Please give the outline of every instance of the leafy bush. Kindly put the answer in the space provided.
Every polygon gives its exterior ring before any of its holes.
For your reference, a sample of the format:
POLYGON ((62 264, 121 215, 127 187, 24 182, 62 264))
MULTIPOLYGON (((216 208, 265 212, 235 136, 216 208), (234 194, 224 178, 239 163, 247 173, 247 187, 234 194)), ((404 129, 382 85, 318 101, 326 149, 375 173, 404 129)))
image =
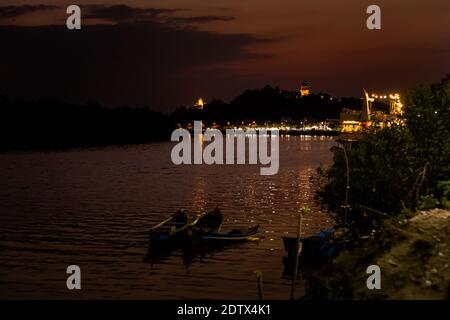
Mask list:
POLYGON ((408 204, 412 201, 411 193, 417 173, 411 167, 410 137, 403 128, 397 125, 382 128, 372 128, 365 133, 363 140, 353 146, 345 152, 342 148, 334 149, 334 164, 330 169, 322 173, 322 186, 316 195, 322 203, 327 205, 329 210, 334 213, 338 224, 344 224, 365 234, 377 228, 385 217, 393 216, 399 214, 402 208, 402 202, 409 198, 408 204), (347 187, 347 171, 345 162, 346 152, 348 160, 349 169, 348 176, 349 176, 347 210, 346 215, 345 195, 347 187))
POLYGON ((435 194, 438 199, 443 196, 442 191, 438 187, 438 182, 449 180, 450 176, 450 76, 448 76, 439 83, 428 86, 422 85, 409 92, 406 98, 406 104, 404 117, 408 131, 412 138, 412 149, 415 162, 413 167, 419 167, 429 163, 423 184, 424 194, 435 194))
POLYGON ((438 193, 442 195, 441 196, 440 202, 446 209, 450 209, 450 180, 446 181, 440 181, 438 184, 438 193))

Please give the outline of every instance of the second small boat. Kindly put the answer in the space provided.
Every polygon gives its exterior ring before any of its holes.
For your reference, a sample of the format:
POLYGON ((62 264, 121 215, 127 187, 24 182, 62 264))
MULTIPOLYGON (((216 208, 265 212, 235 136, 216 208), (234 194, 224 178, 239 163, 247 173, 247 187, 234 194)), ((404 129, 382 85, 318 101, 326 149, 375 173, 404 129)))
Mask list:
POLYGON ((260 229, 259 224, 255 226, 247 229, 241 230, 243 229, 234 229, 230 231, 226 232, 211 232, 205 233, 200 235, 200 239, 203 241, 220 241, 227 242, 250 241, 255 241, 261 239, 264 235, 263 231, 260 229))

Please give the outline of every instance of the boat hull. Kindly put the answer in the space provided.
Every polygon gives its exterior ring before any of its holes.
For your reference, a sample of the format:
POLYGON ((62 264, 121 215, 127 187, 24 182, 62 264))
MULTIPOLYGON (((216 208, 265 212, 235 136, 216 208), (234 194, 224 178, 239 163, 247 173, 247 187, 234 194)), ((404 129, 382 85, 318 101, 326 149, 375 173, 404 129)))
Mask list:
POLYGON ((256 241, 265 235, 259 228, 259 226, 255 226, 246 230, 234 230, 227 232, 212 232, 200 235, 202 241, 228 241, 232 242, 245 241, 256 241))
MULTIPOLYGON (((331 260, 335 256, 339 249, 337 245, 331 241, 331 236, 334 230, 332 227, 328 229, 317 233, 310 237, 300 238, 301 245, 300 260, 302 264, 306 264, 314 266, 321 266, 331 260)), ((283 242, 285 249, 288 253, 288 260, 295 260, 297 244, 297 238, 293 237, 283 237, 283 242)))

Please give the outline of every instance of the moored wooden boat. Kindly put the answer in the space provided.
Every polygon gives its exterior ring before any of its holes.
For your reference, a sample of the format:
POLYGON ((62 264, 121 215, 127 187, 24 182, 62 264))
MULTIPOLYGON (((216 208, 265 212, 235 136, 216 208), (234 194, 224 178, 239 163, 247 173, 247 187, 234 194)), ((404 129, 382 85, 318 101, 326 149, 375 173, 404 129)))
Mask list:
POLYGON ((222 232, 218 231, 222 222, 222 214, 217 209, 215 212, 211 212, 205 217, 196 218, 193 223, 177 228, 168 229, 168 222, 150 232, 150 241, 147 254, 144 259, 144 262, 155 263, 168 256, 175 250, 181 250, 184 263, 189 264, 196 257, 201 257, 208 253, 215 252, 219 252, 247 241, 253 241, 258 240, 265 235, 258 225, 247 229, 238 229, 222 232), (180 231, 181 227, 185 229, 180 231))
MULTIPOLYGON (((301 245, 300 260, 302 264, 305 264, 318 267, 330 261, 338 252, 344 244, 335 242, 332 236, 335 228, 329 228, 319 232, 309 237, 300 238, 301 245)), ((297 237, 284 237, 282 238, 285 249, 288 253, 287 261, 295 261, 295 251, 297 247, 297 237)))
MULTIPOLYGON (((334 233, 334 228, 330 228, 323 231, 321 231, 309 237, 300 238, 300 241, 304 247, 305 243, 306 244, 321 246, 325 243, 330 242, 333 231, 334 233)), ((282 237, 283 242, 285 250, 287 251, 290 256, 295 254, 295 250, 297 241, 297 237, 282 237)))

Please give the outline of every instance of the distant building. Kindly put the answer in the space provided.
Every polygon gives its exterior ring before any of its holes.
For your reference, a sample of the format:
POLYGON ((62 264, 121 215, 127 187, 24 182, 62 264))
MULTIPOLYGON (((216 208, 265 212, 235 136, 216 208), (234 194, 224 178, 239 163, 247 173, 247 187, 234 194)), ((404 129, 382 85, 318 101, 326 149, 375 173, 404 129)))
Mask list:
POLYGON ((303 82, 301 86, 299 92, 300 90, 300 94, 303 98, 303 96, 307 96, 312 93, 311 92, 311 91, 307 83, 305 82, 303 82))
POLYGON ((353 138, 357 138, 360 130, 364 128, 368 128, 371 124, 373 122, 383 123, 397 119, 397 117, 403 113, 403 106, 400 100, 400 96, 398 93, 387 95, 372 94, 370 97, 365 89, 364 92, 364 97, 361 111, 356 111, 347 109, 343 109, 340 115, 340 122, 341 124, 340 135, 342 139, 346 135, 354 135, 353 138), (389 110, 387 113, 373 112, 372 106, 375 101, 385 103, 389 103, 389 110))

